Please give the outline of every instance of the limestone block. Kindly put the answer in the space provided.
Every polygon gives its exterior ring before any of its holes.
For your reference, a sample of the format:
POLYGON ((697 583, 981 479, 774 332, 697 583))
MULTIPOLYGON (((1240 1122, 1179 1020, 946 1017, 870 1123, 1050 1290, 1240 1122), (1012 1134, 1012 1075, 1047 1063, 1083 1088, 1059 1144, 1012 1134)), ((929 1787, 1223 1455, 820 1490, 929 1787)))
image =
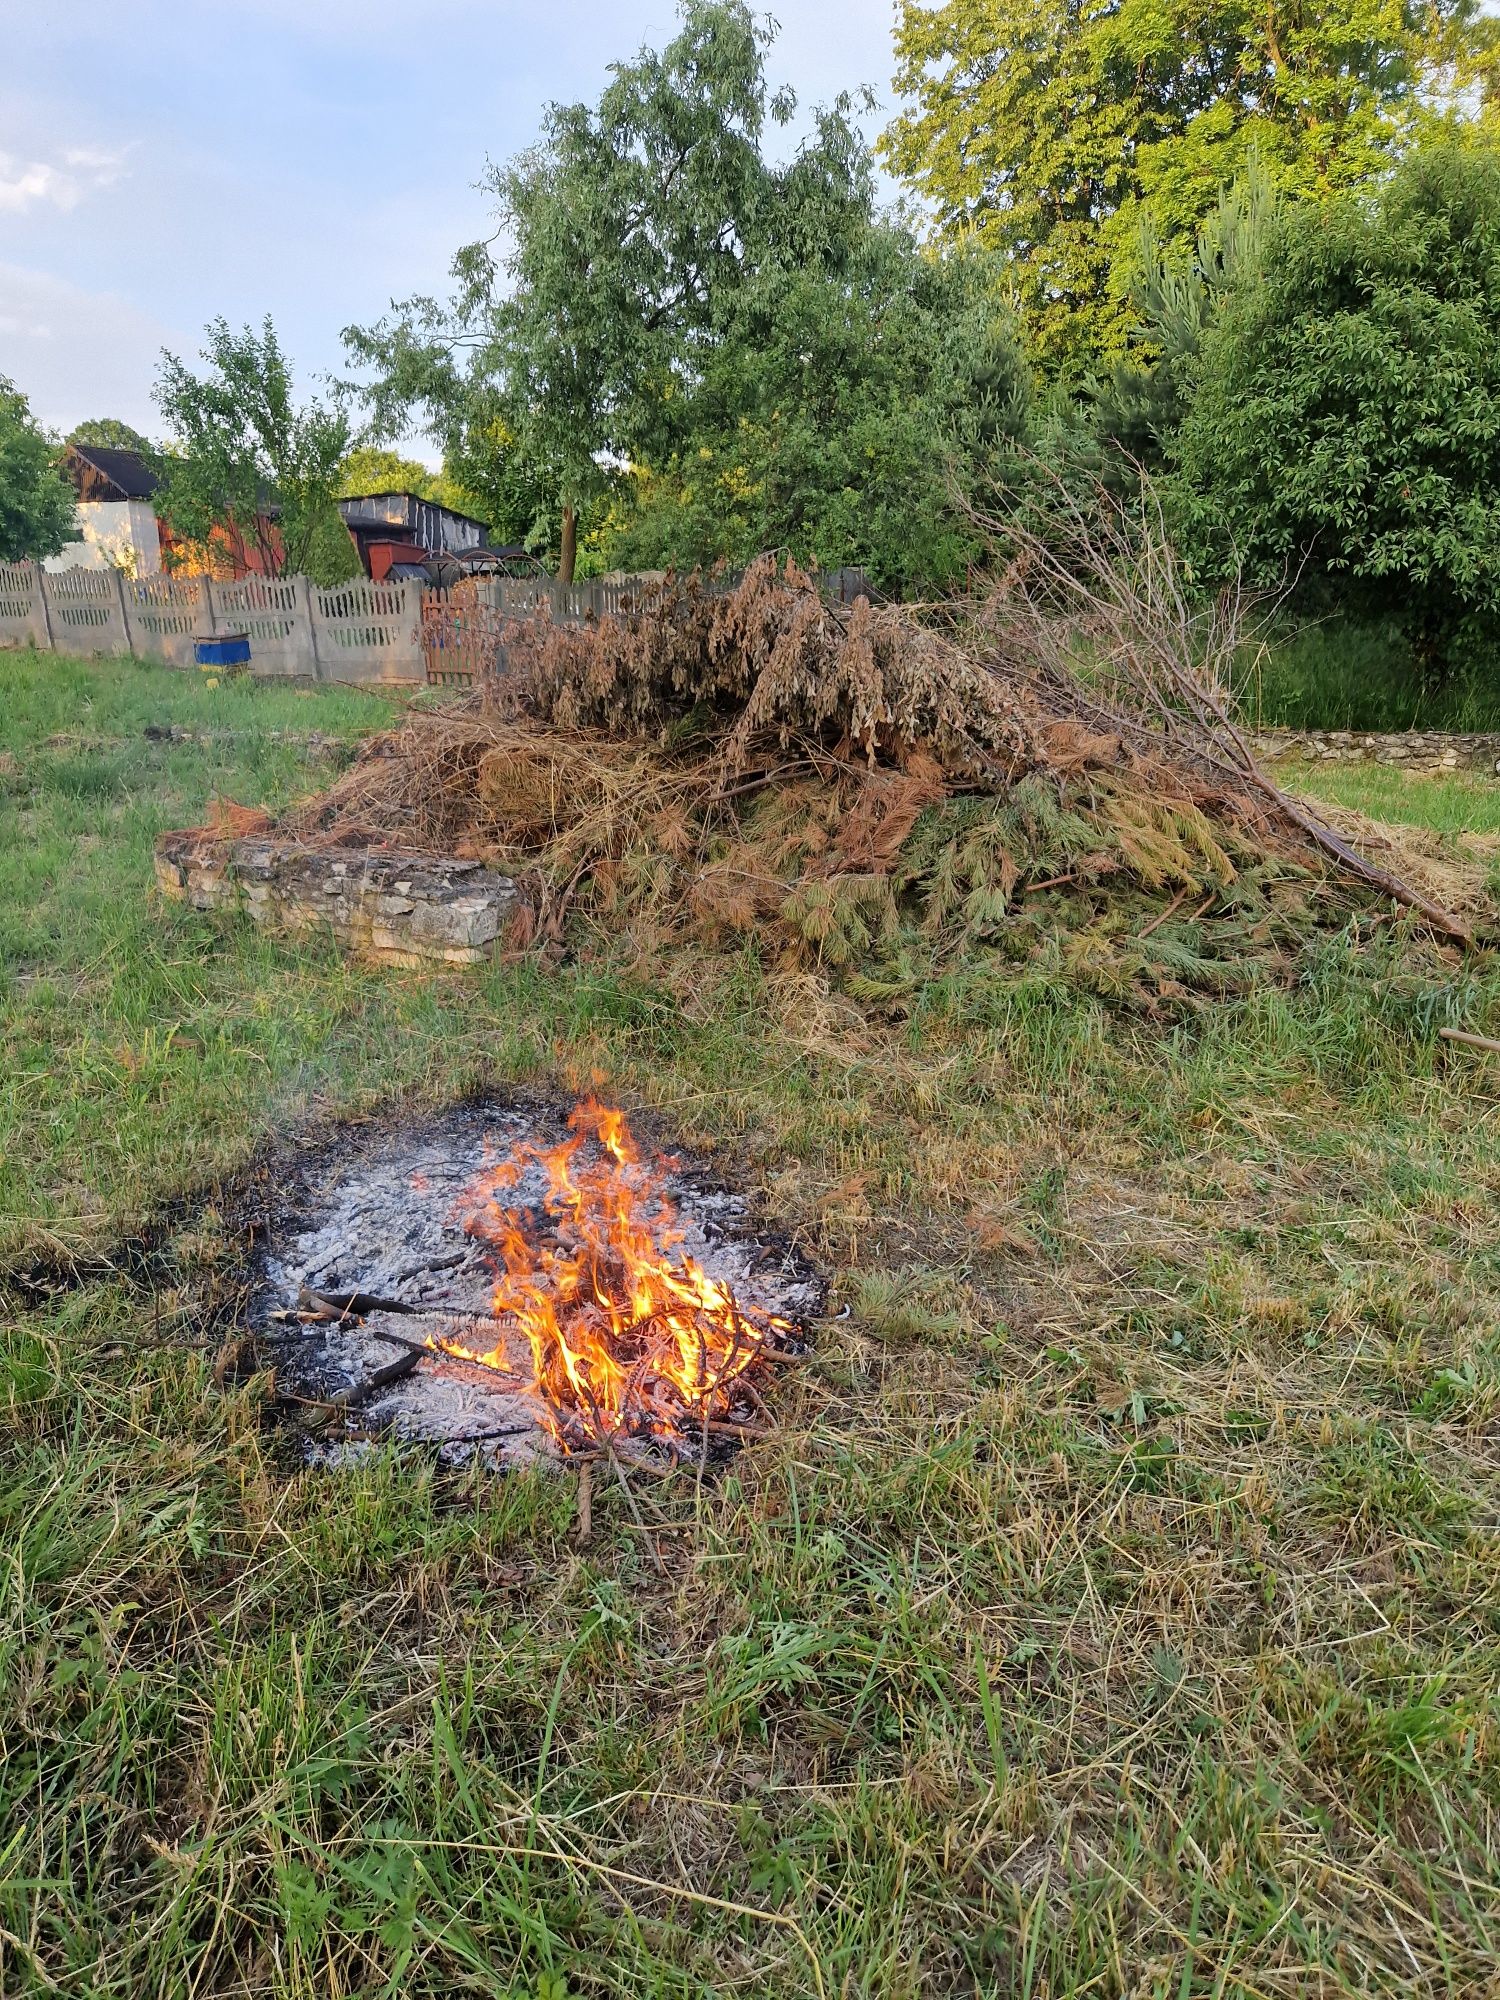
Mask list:
POLYGON ((164 894, 203 909, 240 908, 255 924, 282 931, 330 930, 346 950, 398 965, 473 964, 489 958, 519 899, 514 882, 472 860, 381 850, 330 852, 258 835, 225 842, 200 830, 161 835, 155 854, 156 878, 164 894))
POLYGON ((1274 731, 1263 731, 1250 739, 1254 754, 1263 761, 1300 757, 1309 760, 1348 762, 1371 761, 1416 772, 1448 771, 1469 769, 1500 777, 1500 735, 1427 731, 1381 733, 1341 731, 1274 731))

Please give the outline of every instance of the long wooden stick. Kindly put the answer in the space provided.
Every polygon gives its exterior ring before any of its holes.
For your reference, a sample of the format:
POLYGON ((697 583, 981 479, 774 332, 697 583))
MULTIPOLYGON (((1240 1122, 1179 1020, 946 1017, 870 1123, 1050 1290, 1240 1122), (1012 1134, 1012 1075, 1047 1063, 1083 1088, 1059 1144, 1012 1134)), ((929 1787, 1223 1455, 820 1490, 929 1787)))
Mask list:
POLYGON ((1370 862, 1316 816, 1301 807, 1260 770, 1241 733, 1224 716, 1222 725, 1227 728, 1243 763, 1243 774, 1293 823, 1349 873, 1424 917, 1434 929, 1469 946, 1474 942, 1472 927, 1409 883, 1370 862))
POLYGON ((362 1382, 356 1383, 323 1402, 322 1407, 330 1411, 348 1409, 414 1371, 421 1357, 419 1353, 408 1352, 376 1371, 362 1382))
POLYGON ((1438 1029, 1439 1037, 1448 1041, 1489 1052, 1500 1053, 1500 1039, 1485 1036, 1447 1026, 1438 1029))

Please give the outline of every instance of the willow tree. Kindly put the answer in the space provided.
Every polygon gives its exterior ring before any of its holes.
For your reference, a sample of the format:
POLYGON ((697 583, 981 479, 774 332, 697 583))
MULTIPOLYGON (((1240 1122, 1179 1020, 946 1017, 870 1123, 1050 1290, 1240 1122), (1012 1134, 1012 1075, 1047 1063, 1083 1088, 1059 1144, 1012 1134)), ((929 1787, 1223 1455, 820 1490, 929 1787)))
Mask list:
POLYGON ((1476 0, 939 0, 899 0, 896 86, 908 102, 884 138, 887 159, 931 204, 940 230, 955 238, 976 235, 1012 260, 1019 296, 1043 358, 1064 369, 1088 365, 1123 348, 1142 218, 1165 237, 1188 236, 1255 153, 1280 194, 1322 196, 1366 182, 1464 95, 1486 62, 1494 38, 1476 0))
POLYGON ((546 540, 555 522, 562 580, 574 575, 579 514, 607 492, 619 465, 651 446, 664 405, 695 372, 697 350, 710 336, 723 296, 769 259, 805 256, 870 208, 870 161, 841 104, 818 119, 814 136, 784 166, 771 163, 763 151, 769 128, 792 117, 796 100, 768 87, 764 60, 773 32, 740 0, 683 0, 678 34, 664 47, 615 66, 598 103, 549 106, 537 143, 487 175, 495 222, 492 236, 457 253, 452 297, 410 299, 374 328, 347 330, 349 353, 371 373, 368 390, 380 429, 420 422, 436 434, 470 486, 489 439, 498 477, 526 483, 536 498, 531 540, 546 540))

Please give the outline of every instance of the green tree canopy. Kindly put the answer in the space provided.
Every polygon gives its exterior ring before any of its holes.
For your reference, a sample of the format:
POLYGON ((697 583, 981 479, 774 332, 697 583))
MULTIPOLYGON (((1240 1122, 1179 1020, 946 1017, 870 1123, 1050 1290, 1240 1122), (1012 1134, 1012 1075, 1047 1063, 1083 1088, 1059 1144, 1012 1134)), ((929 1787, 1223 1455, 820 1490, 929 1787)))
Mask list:
POLYGON ((379 326, 346 335, 355 361, 374 368, 376 420, 395 430, 419 412, 465 477, 488 441, 500 441, 512 491, 539 496, 532 537, 546 534, 548 509, 559 524, 560 572, 571 576, 578 510, 608 492, 618 464, 661 439, 665 406, 691 375, 722 298, 768 259, 803 260, 869 207, 870 160, 842 104, 820 116, 814 136, 785 167, 769 163, 762 150, 767 124, 791 116, 792 99, 769 93, 763 60, 769 34, 742 0, 683 0, 680 31, 665 47, 616 66, 597 105, 552 105, 538 144, 490 174, 497 233, 456 258, 457 293, 450 301, 412 300, 379 326))
POLYGON ((976 546, 952 495, 953 480, 1022 428, 1028 403, 1028 370, 1016 344, 994 259, 981 253, 934 256, 921 251, 906 230, 879 224, 866 227, 836 263, 771 264, 728 295, 694 381, 666 405, 659 455, 636 474, 629 501, 613 509, 600 542, 600 558, 615 567, 689 566, 781 548, 820 566, 864 565, 882 587, 895 591, 939 587, 961 575, 976 546))
POLYGON ((1242 559, 1256 580, 1276 583, 1307 560, 1314 576, 1333 579, 1346 603, 1394 615, 1407 625, 1427 661, 1438 666, 1500 640, 1500 173, 1500 151, 1491 145, 1450 143, 1413 153, 1375 196, 1292 206, 1278 220, 1252 282, 1232 288, 1202 340, 1194 395, 1175 444, 1184 533, 1202 570, 1212 575, 1242 559))
POLYGON ((33 420, 28 402, 9 380, 0 376, 0 561, 38 560, 59 553, 68 542, 81 538, 75 524, 75 492, 57 470, 57 447, 33 420))
POLYGON ((349 452, 340 468, 336 490, 338 498, 387 492, 409 492, 423 498, 436 500, 443 477, 419 461, 407 458, 394 449, 370 445, 359 445, 349 452))
POLYGON ((136 429, 119 419, 107 417, 83 421, 68 434, 67 443, 80 446, 131 450, 150 455, 152 447, 148 439, 136 429))
POLYGON ((208 372, 197 376, 172 354, 163 352, 155 397, 174 443, 162 462, 163 481, 155 503, 178 535, 207 549, 216 530, 256 551, 267 574, 305 573, 331 583, 358 572, 357 556, 333 504, 352 433, 348 419, 338 408, 313 400, 299 406, 294 400, 290 368, 269 317, 258 332, 248 326, 236 333, 221 317, 208 325, 202 357, 208 372))
POLYGON ((1470 82, 1490 40, 1476 0, 938 0, 901 0, 896 37, 897 87, 910 102, 885 136, 886 157, 934 206, 939 230, 955 238, 974 232, 1014 260, 1020 302, 1044 361, 1065 371, 1084 368, 1124 345, 1136 229, 1144 213, 1164 237, 1191 232, 1255 150, 1276 189, 1316 197, 1358 185, 1382 168, 1470 82))

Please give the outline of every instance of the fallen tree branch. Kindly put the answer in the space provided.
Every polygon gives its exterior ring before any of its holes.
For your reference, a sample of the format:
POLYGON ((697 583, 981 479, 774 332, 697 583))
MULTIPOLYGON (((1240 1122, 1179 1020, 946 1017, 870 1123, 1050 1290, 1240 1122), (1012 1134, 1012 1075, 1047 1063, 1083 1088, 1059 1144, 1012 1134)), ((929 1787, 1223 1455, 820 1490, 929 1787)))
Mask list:
POLYGON ((996 650, 991 669, 1015 686, 1047 682, 1063 716, 1089 716, 1159 757, 1165 745, 1215 776, 1251 788, 1278 819, 1354 880, 1420 915, 1435 932, 1470 946, 1473 928, 1406 880, 1375 864, 1263 773, 1231 711, 1233 676, 1247 636, 1247 615, 1256 605, 1237 577, 1210 602, 1191 589, 1174 548, 1155 487, 1142 470, 1138 508, 1125 506, 1098 480, 1087 481, 1082 495, 1054 468, 1032 463, 1048 490, 1048 526, 1035 528, 1014 504, 997 516, 965 502, 967 513, 1008 565, 992 599, 976 611, 977 622, 996 650))

